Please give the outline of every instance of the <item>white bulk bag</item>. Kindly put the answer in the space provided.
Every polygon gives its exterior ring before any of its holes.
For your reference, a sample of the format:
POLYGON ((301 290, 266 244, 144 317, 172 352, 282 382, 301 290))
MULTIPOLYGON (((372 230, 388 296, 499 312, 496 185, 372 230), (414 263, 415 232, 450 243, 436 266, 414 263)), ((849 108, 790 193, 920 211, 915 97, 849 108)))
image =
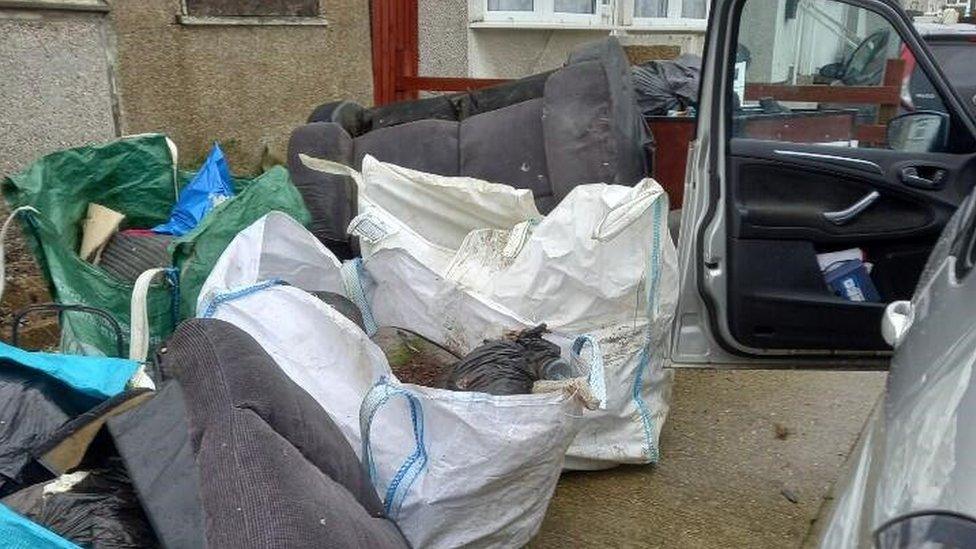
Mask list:
MULTIPOLYGON (((672 373, 664 370, 667 340, 678 292, 677 254, 667 229, 668 197, 657 182, 647 178, 633 187, 600 184, 578 185, 544 218, 529 217, 507 228, 501 223, 469 231, 456 250, 434 243, 405 219, 418 219, 408 211, 413 207, 405 202, 396 203, 395 193, 387 193, 384 208, 362 202, 360 215, 350 226, 350 233, 360 237, 364 258, 366 291, 374 314, 398 315, 404 297, 427 286, 441 288, 413 299, 422 307, 451 316, 451 301, 443 296, 467 295, 508 309, 530 323, 547 323, 552 330, 591 334, 600 341, 606 369, 607 399, 605 408, 588 414, 583 430, 568 452, 567 468, 594 469, 618 464, 655 462, 658 457, 658 440, 669 406, 672 373), (433 280, 421 284, 422 276, 407 262, 388 251, 406 254, 428 269, 433 280), (375 291, 369 289, 371 277, 377 279, 375 291)), ((477 203, 458 200, 440 207, 462 211, 483 205, 493 197, 479 194, 477 203)), ((404 181, 375 177, 374 187, 405 185, 404 181)), ((306 165, 313 169, 335 170, 334 166, 306 157, 306 165)), ((343 167, 363 185, 372 178, 343 167)), ((413 176, 420 172, 400 171, 401 177, 413 176)), ((448 217, 455 214, 441 210, 438 215, 448 217)))
MULTIPOLYGON (((197 313, 231 322, 252 335, 294 381, 304 388, 328 412, 364 460, 390 516, 395 519, 411 543, 416 547, 517 546, 527 543, 539 527, 561 471, 566 450, 580 428, 585 407, 596 407, 604 387, 600 348, 593 338, 550 334, 546 337, 560 346, 579 377, 570 380, 537 382, 534 394, 505 396, 458 392, 400 383, 392 373, 384 354, 357 325, 300 287, 310 283, 317 290, 345 292, 360 301, 379 287, 375 280, 363 286, 363 267, 352 261, 341 268, 333 255, 295 221, 274 212, 240 233, 224 252, 201 291, 197 313), (281 255, 277 243, 283 243, 287 258, 281 255)), ((520 329, 530 325, 510 312, 464 292, 436 294, 449 300, 464 328, 457 331, 448 326, 436 307, 411 308, 429 287, 425 287, 402 300, 398 325, 425 334, 450 334, 451 340, 431 338, 463 354, 507 329, 520 329)), ((402 252, 390 251, 416 272, 434 275, 402 252)), ((377 321, 382 326, 388 317, 385 312, 377 321)))
POLYGON ((411 250, 437 271, 445 268, 468 233, 475 229, 490 228, 508 229, 523 221, 540 218, 531 191, 487 182, 476 178, 444 176, 417 171, 380 161, 367 154, 362 161, 362 173, 341 164, 300 154, 300 159, 308 168, 329 173, 349 176, 356 182, 358 191, 358 215, 350 222, 350 232, 359 238, 363 257, 368 257, 382 249, 404 247, 411 250))
POLYGON ((492 231, 491 245, 486 245, 481 232, 470 234, 445 273, 446 277, 536 322, 547 322, 552 328, 571 331, 588 330, 631 320, 646 307, 643 285, 652 270, 650 265, 654 251, 665 252, 653 239, 664 236, 656 232, 655 224, 664 222, 667 211, 667 198, 662 188, 651 179, 645 179, 633 187, 599 184, 577 186, 544 218, 532 226, 510 232, 506 239, 500 231, 492 231))
MULTIPOLYGON (((647 213, 651 221, 650 253, 645 267, 647 283, 640 279, 632 290, 634 306, 627 315, 585 331, 599 343, 604 364, 605 402, 598 410, 586 410, 580 433, 569 448, 565 466, 570 469, 599 469, 622 463, 650 463, 658 460, 658 438, 669 408, 672 374, 664 369, 668 331, 673 314, 677 282, 675 252, 665 229, 666 200, 658 200, 647 213)), ((483 310, 473 304, 481 304, 486 311, 497 310, 501 305, 432 271, 403 249, 386 249, 363 261, 360 279, 369 313, 379 325, 409 325, 421 335, 442 343, 455 352, 477 342, 479 335, 470 333, 466 328, 472 321, 491 325, 477 312, 483 310)), ((519 320, 526 325, 547 321, 541 317, 519 320)), ((588 297, 569 295, 562 299, 567 302, 588 297)))

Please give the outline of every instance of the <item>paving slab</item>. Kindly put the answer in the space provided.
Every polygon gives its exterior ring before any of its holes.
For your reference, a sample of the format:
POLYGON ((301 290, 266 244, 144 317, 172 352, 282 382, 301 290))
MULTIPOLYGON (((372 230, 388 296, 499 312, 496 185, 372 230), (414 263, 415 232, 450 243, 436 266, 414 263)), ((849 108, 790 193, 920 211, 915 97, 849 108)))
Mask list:
POLYGON ((562 477, 544 523, 531 547, 701 547, 796 547, 803 544, 884 385, 884 372, 780 371, 723 371, 681 370, 676 375, 671 414, 662 434, 660 464, 653 466, 627 466, 599 472, 567 473, 562 477))

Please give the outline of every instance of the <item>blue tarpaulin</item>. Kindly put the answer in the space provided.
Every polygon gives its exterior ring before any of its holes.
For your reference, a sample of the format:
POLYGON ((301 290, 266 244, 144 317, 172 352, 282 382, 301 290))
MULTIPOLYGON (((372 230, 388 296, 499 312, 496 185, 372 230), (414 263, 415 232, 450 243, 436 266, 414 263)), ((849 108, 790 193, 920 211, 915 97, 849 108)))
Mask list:
POLYGON ((58 380, 83 394, 102 400, 113 397, 123 391, 127 383, 138 368, 138 363, 131 360, 115 358, 80 356, 25 351, 16 347, 0 342, 0 362, 11 362, 23 367, 41 372, 58 380))
POLYGON ((183 188, 173 209, 169 221, 152 229, 155 233, 182 236, 192 231, 209 212, 219 203, 234 196, 233 180, 226 160, 219 145, 215 143, 204 164, 194 178, 183 188))

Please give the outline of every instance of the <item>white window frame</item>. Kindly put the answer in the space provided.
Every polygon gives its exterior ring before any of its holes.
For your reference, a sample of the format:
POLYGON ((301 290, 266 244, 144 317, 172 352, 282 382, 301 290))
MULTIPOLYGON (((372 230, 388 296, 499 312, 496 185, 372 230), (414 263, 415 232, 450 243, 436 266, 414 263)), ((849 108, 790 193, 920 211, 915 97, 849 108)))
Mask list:
POLYGON ((485 22, 540 23, 564 24, 586 26, 596 26, 602 24, 601 5, 609 5, 609 0, 595 0, 595 13, 589 14, 562 12, 555 12, 555 0, 533 0, 533 11, 500 11, 488 9, 489 0, 483 0, 484 18, 485 22))
POLYGON ((637 17, 635 13, 637 3, 636 0, 623 0, 622 4, 623 14, 623 23, 625 28, 650 29, 657 29, 666 30, 671 28, 678 29, 684 29, 688 28, 704 30, 706 26, 711 4, 710 0, 705 0, 706 11, 703 18, 682 17, 683 0, 667 0, 667 17, 637 17))
POLYGON ((469 4, 472 15, 471 28, 517 28, 576 29, 595 28, 625 31, 648 32, 704 32, 706 28, 710 2, 706 0, 706 13, 704 18, 689 18, 681 16, 682 2, 687 0, 668 0, 668 17, 634 17, 636 0, 596 0, 596 14, 559 13, 554 11, 554 0, 534 0, 532 11, 488 11, 488 0, 471 0, 469 4))

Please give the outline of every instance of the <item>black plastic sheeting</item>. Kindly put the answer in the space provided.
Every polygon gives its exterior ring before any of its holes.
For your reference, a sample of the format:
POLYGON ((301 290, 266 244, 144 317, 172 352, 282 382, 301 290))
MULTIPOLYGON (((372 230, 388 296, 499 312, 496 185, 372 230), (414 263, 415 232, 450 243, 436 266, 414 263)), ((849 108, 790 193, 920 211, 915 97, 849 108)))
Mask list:
POLYGON ((364 322, 362 316, 362 312, 356 304, 344 296, 336 293, 324 291, 315 291, 310 293, 322 301, 335 309, 341 314, 356 324, 361 329, 365 330, 364 322))
POLYGON ((55 379, 42 373, 7 365, 0 365, 0 457, 0 497, 33 483, 50 478, 51 475, 33 463, 32 452, 70 419, 93 408, 98 401, 77 392, 55 379))
POLYGON ((44 495, 44 483, 30 486, 3 499, 3 504, 24 516, 77 544, 96 549, 155 548, 159 544, 132 486, 125 468, 118 458, 110 458, 105 461, 105 467, 89 471, 85 477, 65 491, 54 491, 44 495))
POLYGON ((496 395, 531 394, 534 382, 549 377, 546 372, 553 369, 561 370, 560 350, 558 346, 541 338, 546 331, 545 324, 516 333, 511 339, 491 340, 467 354, 455 365, 447 377, 446 388, 450 390, 483 392, 496 395))
POLYGON ((645 116, 666 115, 672 110, 685 110, 689 107, 697 106, 702 58, 692 54, 685 54, 674 60, 662 61, 652 61, 632 67, 632 73, 638 104, 645 116))

